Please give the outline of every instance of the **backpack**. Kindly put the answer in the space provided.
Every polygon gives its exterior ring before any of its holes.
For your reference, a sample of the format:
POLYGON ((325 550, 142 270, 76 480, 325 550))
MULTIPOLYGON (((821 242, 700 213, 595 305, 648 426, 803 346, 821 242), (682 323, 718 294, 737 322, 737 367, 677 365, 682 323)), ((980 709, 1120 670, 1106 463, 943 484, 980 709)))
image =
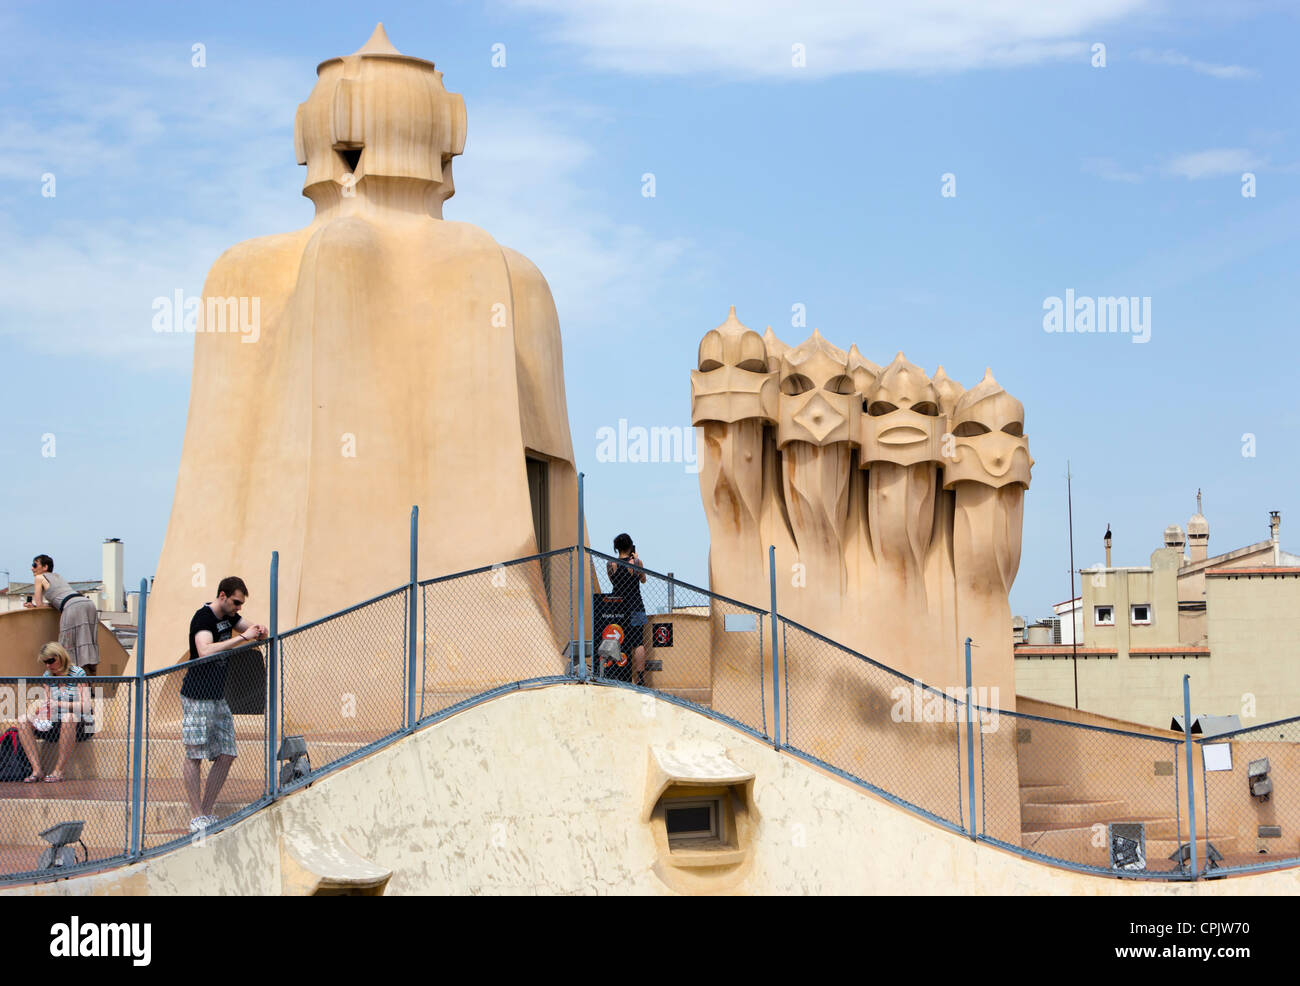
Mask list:
POLYGON ((17 728, 10 728, 0 735, 0 782, 21 781, 32 773, 32 766, 20 743, 17 728))

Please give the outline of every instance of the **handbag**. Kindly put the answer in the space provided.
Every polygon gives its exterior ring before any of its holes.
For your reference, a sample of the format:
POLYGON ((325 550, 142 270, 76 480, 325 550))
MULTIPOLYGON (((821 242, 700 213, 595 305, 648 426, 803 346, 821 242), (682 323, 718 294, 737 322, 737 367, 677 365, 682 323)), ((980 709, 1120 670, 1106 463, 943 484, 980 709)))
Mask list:
POLYGON ((232 714, 264 715, 266 710, 267 675, 266 664, 260 647, 248 647, 229 652, 224 697, 232 714))

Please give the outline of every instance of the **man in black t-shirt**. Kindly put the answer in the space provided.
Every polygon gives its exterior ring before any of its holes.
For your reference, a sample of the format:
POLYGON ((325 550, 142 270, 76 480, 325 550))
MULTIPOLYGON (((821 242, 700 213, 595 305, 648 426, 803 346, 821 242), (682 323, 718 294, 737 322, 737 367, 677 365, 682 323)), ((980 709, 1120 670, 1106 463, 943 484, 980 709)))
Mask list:
POLYGON ((220 581, 216 600, 199 608, 192 618, 189 633, 190 661, 209 659, 186 671, 180 691, 183 710, 182 732, 186 753, 184 777, 192 813, 190 831, 199 831, 218 820, 211 813, 237 752, 232 713, 224 697, 228 662, 225 657, 212 657, 264 638, 268 632, 265 626, 250 624, 239 615, 248 593, 243 579, 232 576, 220 581), (205 758, 212 761, 205 792, 202 784, 201 763, 205 758))

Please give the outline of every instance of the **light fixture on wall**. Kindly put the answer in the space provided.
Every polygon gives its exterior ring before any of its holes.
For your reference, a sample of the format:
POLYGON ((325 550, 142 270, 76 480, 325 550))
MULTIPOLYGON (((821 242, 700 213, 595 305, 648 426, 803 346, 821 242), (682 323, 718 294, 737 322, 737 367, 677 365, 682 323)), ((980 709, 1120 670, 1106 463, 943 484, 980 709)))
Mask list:
POLYGON ((304 736, 300 735, 292 735, 283 738, 276 758, 282 762, 279 782, 281 787, 310 774, 311 769, 304 736))
POLYGON ((85 822, 80 820, 59 823, 38 833, 51 845, 39 856, 38 869, 49 869, 73 866, 88 861, 88 850, 81 838, 85 822), (83 858, 78 860, 74 843, 80 844, 83 851, 83 858))
POLYGON ((1263 758, 1256 760, 1250 761, 1248 765, 1248 782, 1250 794, 1261 801, 1267 801, 1273 790, 1273 781, 1269 776, 1270 766, 1268 758, 1263 758))
MULTIPOLYGON (((1184 843, 1167 858, 1177 863, 1180 871, 1187 872, 1189 868, 1191 853, 1191 843, 1184 843)), ((1207 840, 1205 844, 1208 861, 1207 869, 1217 869, 1223 858, 1222 854, 1207 840)))

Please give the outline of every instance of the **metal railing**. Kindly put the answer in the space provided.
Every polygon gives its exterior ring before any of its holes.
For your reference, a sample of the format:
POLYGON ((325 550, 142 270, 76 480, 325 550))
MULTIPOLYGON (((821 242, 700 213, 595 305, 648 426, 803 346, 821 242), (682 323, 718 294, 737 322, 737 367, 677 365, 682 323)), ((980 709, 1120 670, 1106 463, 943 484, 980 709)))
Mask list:
POLYGON ((1300 790, 1293 781, 1300 776, 1300 716, 1196 738, 1195 745, 1200 761, 1200 805, 1202 809, 1204 843, 1200 857, 1202 875, 1215 876, 1265 871, 1300 864, 1300 790))
POLYGON ((1191 873, 1171 856, 1188 842, 1189 823, 1183 786, 1185 746, 1179 739, 992 708, 975 706, 979 742, 977 838, 1027 857, 1085 872, 1138 879, 1186 879, 1191 873))
MULTIPOLYGON (((299 736, 306 747, 309 765, 316 770, 350 758, 386 738, 400 734, 406 729, 407 641, 410 599, 404 586, 327 617, 279 634, 279 741, 275 748, 277 765, 291 762, 279 759, 289 738, 299 736)), ((277 767, 274 779, 277 788, 295 779, 291 768, 277 767)))
POLYGON ((44 866, 54 864, 83 868, 125 861, 131 853, 132 794, 130 781, 137 747, 122 737, 131 735, 136 679, 122 676, 41 676, 0 678, 0 706, 17 724, 0 736, 0 786, 8 790, 0 803, 0 874, 9 879, 35 878, 44 866), (71 689, 76 700, 88 696, 91 708, 59 706, 73 699, 51 689, 71 689), (45 780, 61 773, 62 781, 45 780))
POLYGON ((587 608, 592 645, 591 680, 599 684, 637 686, 734 726, 764 741, 773 742, 774 720, 770 613, 652 570, 632 567, 618 557, 587 548, 593 589, 587 608))
POLYGON ((963 741, 964 705, 952 696, 902 674, 794 622, 779 617, 782 647, 783 748, 864 786, 895 803, 952 830, 967 833, 970 816, 963 787, 963 741))
POLYGON ((573 631, 573 566, 576 549, 572 546, 417 583, 420 635, 417 724, 425 724, 496 695, 525 686, 570 680, 573 631))
MULTIPOLYGON (((286 631, 277 627, 278 555, 272 554, 270 637, 257 644, 143 673, 147 586, 142 582, 136 677, 75 679, 95 689, 94 734, 67 752, 67 781, 51 784, 0 780, 0 881, 60 878, 165 852, 228 826, 286 795, 422 727, 482 702, 530 687, 578 683, 640 691, 704 714, 864 788, 929 822, 1033 860, 1090 873, 1141 879, 1183 880, 1299 864, 1300 791, 1253 787, 1279 766, 1290 780, 1300 769, 1300 717, 1199 740, 1007 711, 972 702, 969 640, 965 693, 945 693, 779 615, 774 585, 769 609, 758 608, 584 546, 571 546, 422 581, 416 580, 417 511, 411 511, 411 580, 373 598, 286 631), (55 849, 41 834, 65 822, 82 823, 72 848, 55 849)), ((20 713, 39 697, 41 678, 0 679, 20 713)), ((37 756, 46 771, 58 757, 57 743, 43 742, 37 756)))

